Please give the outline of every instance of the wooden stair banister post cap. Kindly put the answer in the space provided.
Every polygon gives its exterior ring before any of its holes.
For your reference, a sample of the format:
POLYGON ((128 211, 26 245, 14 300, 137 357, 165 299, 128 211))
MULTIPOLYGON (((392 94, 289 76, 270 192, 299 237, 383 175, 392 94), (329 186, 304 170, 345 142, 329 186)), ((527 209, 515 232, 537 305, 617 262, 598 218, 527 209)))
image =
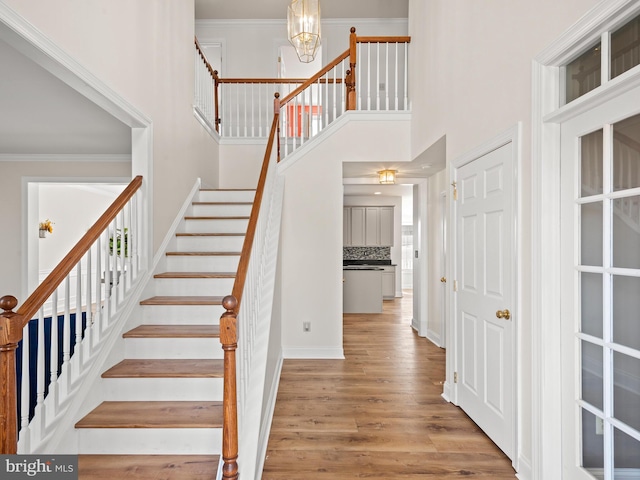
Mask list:
POLYGON ((224 349, 231 348, 235 350, 237 346, 237 340, 235 320, 237 315, 238 300, 232 295, 228 295, 223 298, 222 303, 223 308, 227 311, 221 315, 220 336, 220 340, 224 349))
POLYGON ((0 307, 3 311, 0 315, 0 377, 4 384, 0 386, 0 454, 16 454, 18 437, 17 430, 17 388, 15 355, 18 344, 22 337, 23 328, 21 315, 12 311, 19 304, 14 296, 3 296, 0 300, 0 307))

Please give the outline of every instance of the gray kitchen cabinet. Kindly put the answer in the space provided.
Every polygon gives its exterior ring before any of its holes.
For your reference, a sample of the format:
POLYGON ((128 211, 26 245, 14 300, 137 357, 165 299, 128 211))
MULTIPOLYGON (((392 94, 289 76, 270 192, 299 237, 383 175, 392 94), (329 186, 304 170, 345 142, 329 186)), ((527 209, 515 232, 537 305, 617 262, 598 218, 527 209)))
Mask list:
POLYGON ((396 267, 392 265, 390 266, 385 265, 380 267, 383 268, 382 277, 382 289, 383 299, 391 299, 395 298, 396 282, 396 273, 395 271, 396 267))
POLYGON ((345 246, 393 246, 394 242, 394 207, 390 206, 380 207, 350 206, 352 207, 343 207, 343 241, 345 246))

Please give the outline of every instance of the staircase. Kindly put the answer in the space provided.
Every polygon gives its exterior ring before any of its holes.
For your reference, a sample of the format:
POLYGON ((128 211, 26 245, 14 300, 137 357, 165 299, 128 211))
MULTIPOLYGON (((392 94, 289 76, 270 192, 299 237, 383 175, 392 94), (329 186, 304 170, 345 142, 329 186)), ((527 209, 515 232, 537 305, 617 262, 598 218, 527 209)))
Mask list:
POLYGON ((221 305, 223 297, 231 292, 255 191, 243 190, 200 190, 173 243, 176 250, 166 252, 165 268, 154 275, 150 290, 155 294, 141 301, 141 324, 124 334, 124 360, 102 373, 104 401, 77 423, 79 451, 79 474, 81 479, 132 479, 211 480, 216 478, 221 447, 223 354, 219 341, 219 319, 224 310, 221 305))

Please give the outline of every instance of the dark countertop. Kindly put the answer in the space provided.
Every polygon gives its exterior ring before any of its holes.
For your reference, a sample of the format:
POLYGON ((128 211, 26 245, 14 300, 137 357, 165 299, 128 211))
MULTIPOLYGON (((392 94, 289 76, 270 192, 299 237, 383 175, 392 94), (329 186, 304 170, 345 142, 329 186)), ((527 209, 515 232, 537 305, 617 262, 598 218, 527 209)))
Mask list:
POLYGON ((357 271, 383 271, 384 269, 379 267, 373 266, 361 265, 359 266, 355 265, 353 266, 345 266, 344 265, 343 270, 357 271))
POLYGON ((343 266, 350 266, 365 265, 369 266, 374 265, 384 265, 388 266, 392 265, 391 260, 343 260, 343 266))

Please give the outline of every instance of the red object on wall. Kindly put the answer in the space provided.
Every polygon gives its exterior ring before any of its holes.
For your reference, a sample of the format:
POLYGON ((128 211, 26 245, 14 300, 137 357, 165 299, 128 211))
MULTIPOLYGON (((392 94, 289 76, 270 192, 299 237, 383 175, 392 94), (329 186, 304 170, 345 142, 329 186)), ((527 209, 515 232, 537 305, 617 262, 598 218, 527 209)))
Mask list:
POLYGON ((289 104, 287 107, 287 115, 288 127, 287 132, 289 137, 302 137, 304 132, 304 137, 309 137, 310 133, 311 117, 316 117, 320 115, 322 111, 322 107, 318 105, 313 106, 307 105, 304 106, 300 105, 295 105, 289 104), (293 117, 297 110, 297 118, 293 117))

